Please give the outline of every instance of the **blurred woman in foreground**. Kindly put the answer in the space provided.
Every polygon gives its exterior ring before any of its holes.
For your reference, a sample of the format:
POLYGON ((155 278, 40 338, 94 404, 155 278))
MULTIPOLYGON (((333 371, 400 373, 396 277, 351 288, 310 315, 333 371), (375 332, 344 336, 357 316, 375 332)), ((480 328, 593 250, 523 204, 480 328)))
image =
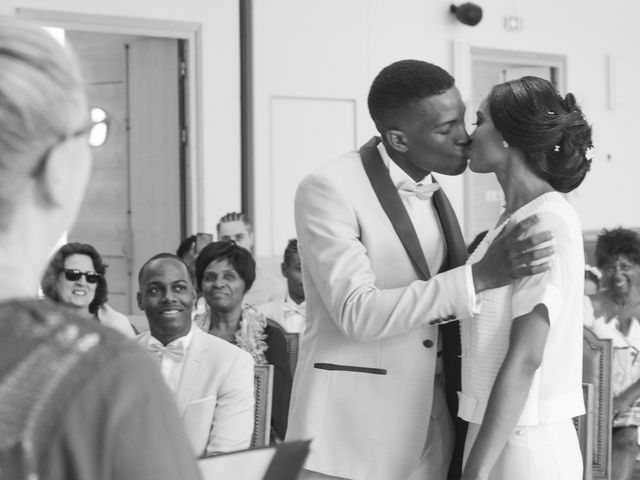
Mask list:
POLYGON ((78 67, 70 55, 44 30, 12 19, 0 18, 0 469, 2 478, 12 479, 99 480, 132 479, 143 480, 200 478, 171 397, 158 371, 141 348, 114 332, 89 322, 48 301, 37 299, 37 287, 50 253, 65 230, 69 229, 78 213, 91 171, 91 157, 87 137, 92 127, 78 67), (150 457, 147 452, 163 452, 150 457))

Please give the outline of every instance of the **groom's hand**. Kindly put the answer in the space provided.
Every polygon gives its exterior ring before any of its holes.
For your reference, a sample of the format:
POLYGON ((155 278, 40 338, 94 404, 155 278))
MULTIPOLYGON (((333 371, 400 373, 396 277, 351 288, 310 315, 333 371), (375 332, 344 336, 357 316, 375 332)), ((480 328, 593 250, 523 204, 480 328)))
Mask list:
POLYGON ((507 225, 497 238, 492 242, 484 256, 480 261, 472 265, 474 285, 477 293, 482 291, 507 285, 520 278, 549 270, 551 263, 551 256, 555 250, 550 246, 539 246, 552 239, 551 233, 547 231, 529 234, 528 230, 540 220, 535 214, 523 220, 512 228, 507 225))

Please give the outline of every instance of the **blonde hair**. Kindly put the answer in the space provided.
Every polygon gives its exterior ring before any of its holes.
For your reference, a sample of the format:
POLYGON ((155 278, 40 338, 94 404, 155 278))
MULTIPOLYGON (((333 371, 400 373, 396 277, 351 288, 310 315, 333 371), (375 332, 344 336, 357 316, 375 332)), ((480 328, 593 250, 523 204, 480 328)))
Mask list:
POLYGON ((71 133, 72 123, 83 95, 82 80, 78 66, 71 53, 63 47, 44 29, 17 19, 0 17, 0 230, 5 228, 14 209, 16 195, 29 177, 33 176, 44 156, 57 143, 71 133))

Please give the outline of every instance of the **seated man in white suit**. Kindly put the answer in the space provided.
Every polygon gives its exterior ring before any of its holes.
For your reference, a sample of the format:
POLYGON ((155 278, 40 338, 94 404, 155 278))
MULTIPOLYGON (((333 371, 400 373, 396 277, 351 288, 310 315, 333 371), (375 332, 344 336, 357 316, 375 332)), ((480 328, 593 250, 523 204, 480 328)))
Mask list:
POLYGON ((464 424, 453 424, 460 378, 460 342, 457 322, 435 327, 429 321, 445 318, 469 317, 478 311, 475 293, 510 283, 516 278, 548 269, 548 265, 530 265, 535 258, 551 255, 551 248, 531 249, 549 237, 548 232, 522 240, 527 224, 516 226, 490 247, 481 264, 465 267, 466 249, 453 209, 430 172, 459 176, 466 168, 469 137, 464 126, 465 106, 451 76, 441 68, 423 61, 405 60, 388 66, 375 78, 369 93, 369 110, 381 136, 372 139, 358 151, 345 154, 304 179, 296 191, 295 216, 307 308, 307 322, 293 385, 287 439, 313 439, 303 479, 396 480, 445 480, 453 457, 451 478, 460 478, 462 443, 454 440, 464 440, 464 424))
POLYGON ((248 448, 252 438, 254 415, 254 380, 253 359, 248 353, 229 343, 192 326, 191 313, 195 297, 195 292, 187 266, 179 257, 169 253, 163 253, 153 257, 142 266, 139 275, 138 305, 146 314, 150 330, 136 337, 137 342, 149 351, 157 362, 167 383, 176 396, 178 409, 195 452, 197 456, 226 452, 248 448))

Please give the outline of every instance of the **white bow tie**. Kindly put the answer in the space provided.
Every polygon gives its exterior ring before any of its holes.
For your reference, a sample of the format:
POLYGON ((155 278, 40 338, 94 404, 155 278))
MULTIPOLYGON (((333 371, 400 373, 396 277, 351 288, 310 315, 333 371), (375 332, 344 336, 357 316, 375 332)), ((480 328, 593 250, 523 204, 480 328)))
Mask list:
POLYGON ((404 181, 399 187, 399 193, 402 195, 414 195, 421 200, 427 200, 431 198, 434 192, 438 190, 440 187, 439 183, 416 184, 410 181, 404 181))
POLYGON ((284 306, 284 312, 285 316, 296 314, 303 316, 305 316, 305 309, 302 307, 289 304, 285 303, 284 306))
POLYGON ((179 343, 174 343, 164 346, 159 343, 151 343, 146 345, 147 350, 151 353, 161 358, 165 356, 172 359, 177 362, 181 362, 185 355, 184 346, 183 342, 177 342, 179 343))

